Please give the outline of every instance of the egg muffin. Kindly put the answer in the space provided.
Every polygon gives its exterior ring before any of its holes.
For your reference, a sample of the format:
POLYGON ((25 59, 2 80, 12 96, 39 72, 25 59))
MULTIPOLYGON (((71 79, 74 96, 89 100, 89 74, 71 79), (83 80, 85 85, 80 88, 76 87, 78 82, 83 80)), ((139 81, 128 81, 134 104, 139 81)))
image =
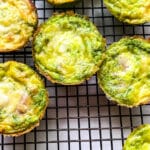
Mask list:
POLYGON ((100 34, 98 30, 93 23, 84 17, 78 14, 74 14, 73 12, 67 12, 65 13, 58 13, 54 15, 50 18, 43 24, 39 28, 36 33, 34 37, 33 44, 33 56, 36 66, 43 75, 52 82, 67 85, 73 85, 81 83, 90 77, 98 70, 104 56, 105 46, 105 41, 101 34, 100 34))
POLYGON ((118 19, 123 22, 130 24, 141 24, 146 22, 150 22, 150 1, 148 0, 104 0, 104 3, 110 12, 118 19))
POLYGON ((98 78, 100 87, 102 88, 108 98, 109 99, 116 102, 120 105, 130 107, 137 106, 141 104, 145 104, 149 102, 150 100, 150 40, 147 39, 147 40, 140 37, 124 37, 119 41, 114 43, 110 46, 108 48, 106 51, 106 57, 103 62, 98 73, 98 78))
POLYGON ((14 136, 18 136, 26 133, 30 131, 35 127, 39 125, 39 122, 42 118, 44 114, 47 105, 48 99, 47 92, 41 79, 33 70, 26 65, 25 64, 13 61, 9 61, 4 63, 0 63, 0 133, 5 135, 14 136))
POLYGON ((123 150, 150 150, 150 124, 145 124, 143 125, 142 125, 135 129, 128 137, 124 145, 124 146, 123 150))
POLYGON ((7 52, 17 50, 22 47, 28 42, 34 31, 37 25, 37 13, 36 8, 35 8, 30 0, 0 0, 0 52, 7 52))
POLYGON ((70 4, 74 4, 80 0, 47 0, 48 2, 54 5, 65 5, 68 4, 66 5, 70 4))

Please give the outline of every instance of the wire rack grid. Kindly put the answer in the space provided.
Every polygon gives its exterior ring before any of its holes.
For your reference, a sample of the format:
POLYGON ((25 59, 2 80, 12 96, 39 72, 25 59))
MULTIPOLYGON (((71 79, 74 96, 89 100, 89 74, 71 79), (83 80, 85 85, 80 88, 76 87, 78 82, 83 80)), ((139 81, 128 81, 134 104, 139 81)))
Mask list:
MULTIPOLYGON (((124 142, 129 133, 137 126, 144 123, 150 123, 150 104, 131 109, 120 107, 115 104, 108 101, 104 94, 98 86, 96 75, 94 75, 91 79, 80 85, 74 86, 64 86, 56 84, 53 84, 45 79, 45 84, 50 96, 49 95, 50 102, 45 114, 45 116, 41 121, 39 127, 27 134, 16 138, 0 136, 0 150, 121 150, 124 142)), ((47 20, 55 11, 60 12, 70 10, 72 10, 77 13, 88 16, 107 40, 108 45, 115 41, 118 41, 121 37, 126 36, 139 35, 149 39, 150 33, 150 24, 139 25, 137 26, 125 25, 117 20, 109 13, 104 5, 102 0, 83 0, 75 6, 67 8, 57 8, 47 3, 47 0, 34 0, 33 2, 37 8, 38 14, 39 24, 47 20)), ((0 54, 0 61, 3 62, 10 60, 16 60, 27 64, 35 69, 33 62, 31 50, 31 45, 29 44, 24 49, 11 53, 6 53, 0 54)))

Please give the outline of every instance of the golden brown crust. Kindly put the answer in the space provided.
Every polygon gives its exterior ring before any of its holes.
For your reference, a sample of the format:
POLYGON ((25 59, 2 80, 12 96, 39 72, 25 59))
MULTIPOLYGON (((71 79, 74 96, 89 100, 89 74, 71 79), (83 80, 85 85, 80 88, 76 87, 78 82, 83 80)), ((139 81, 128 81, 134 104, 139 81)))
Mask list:
POLYGON ((51 4, 57 6, 67 6, 65 5, 70 6, 71 6, 75 4, 79 1, 81 0, 46 0, 51 4))

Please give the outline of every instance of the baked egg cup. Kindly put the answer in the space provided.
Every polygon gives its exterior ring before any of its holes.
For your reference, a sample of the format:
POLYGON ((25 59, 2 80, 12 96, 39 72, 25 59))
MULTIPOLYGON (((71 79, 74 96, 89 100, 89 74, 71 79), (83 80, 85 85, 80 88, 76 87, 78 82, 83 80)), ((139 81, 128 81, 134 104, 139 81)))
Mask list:
POLYGON ((33 34, 37 26, 38 19, 37 18, 37 13, 36 9, 30 0, 0 0, 0 52, 8 52, 20 49, 21 48, 29 41, 33 34))
POLYGON ((67 85, 72 85, 79 84, 83 82, 97 72, 104 56, 106 42, 93 23, 86 18, 78 14, 74 14, 73 12, 67 12, 65 13, 58 13, 54 15, 50 18, 44 23, 40 26, 35 34, 33 42, 33 56, 35 64, 40 73, 44 75, 47 79, 54 83, 57 83, 67 85))
POLYGON ((104 3, 112 15, 113 15, 119 20, 125 23, 136 25, 137 24, 142 24, 148 22, 150 22, 150 1, 148 0, 104 0, 104 3))
POLYGON ((137 106, 141 104, 147 104, 150 100, 150 41, 148 38, 147 40, 140 37, 125 37, 120 40, 110 45, 106 51, 106 56, 103 62, 100 67, 100 69, 98 72, 98 77, 99 85, 102 89, 108 98, 110 100, 114 101, 118 104, 122 106, 131 107, 137 106))
POLYGON ((133 132, 130 132, 132 133, 128 136, 126 141, 125 142, 123 150, 149 150, 150 148, 150 124, 145 124, 143 125, 142 125, 133 130, 133 132))
POLYGON ((25 64, 13 61, 9 61, 4 63, 0 63, 0 133, 9 136, 19 136, 21 135, 29 132, 34 128, 39 125, 39 123, 43 116, 48 102, 48 95, 43 82, 37 73, 32 70, 31 68, 26 65, 25 64))

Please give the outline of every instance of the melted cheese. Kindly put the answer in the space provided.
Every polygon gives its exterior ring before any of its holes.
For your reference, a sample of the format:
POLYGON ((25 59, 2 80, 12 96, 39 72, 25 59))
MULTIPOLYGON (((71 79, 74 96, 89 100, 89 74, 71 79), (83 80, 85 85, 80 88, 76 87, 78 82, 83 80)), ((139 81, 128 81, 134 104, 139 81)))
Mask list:
POLYGON ((25 102, 29 96, 25 89, 26 88, 22 86, 14 83, 8 82, 1 82, 0 85, 0 108, 3 109, 7 110, 8 113, 13 113, 18 110, 17 109, 18 104, 25 104, 25 102))
POLYGON ((0 91, 0 108, 7 106, 7 105, 9 101, 9 96, 8 96, 4 93, 0 91))

